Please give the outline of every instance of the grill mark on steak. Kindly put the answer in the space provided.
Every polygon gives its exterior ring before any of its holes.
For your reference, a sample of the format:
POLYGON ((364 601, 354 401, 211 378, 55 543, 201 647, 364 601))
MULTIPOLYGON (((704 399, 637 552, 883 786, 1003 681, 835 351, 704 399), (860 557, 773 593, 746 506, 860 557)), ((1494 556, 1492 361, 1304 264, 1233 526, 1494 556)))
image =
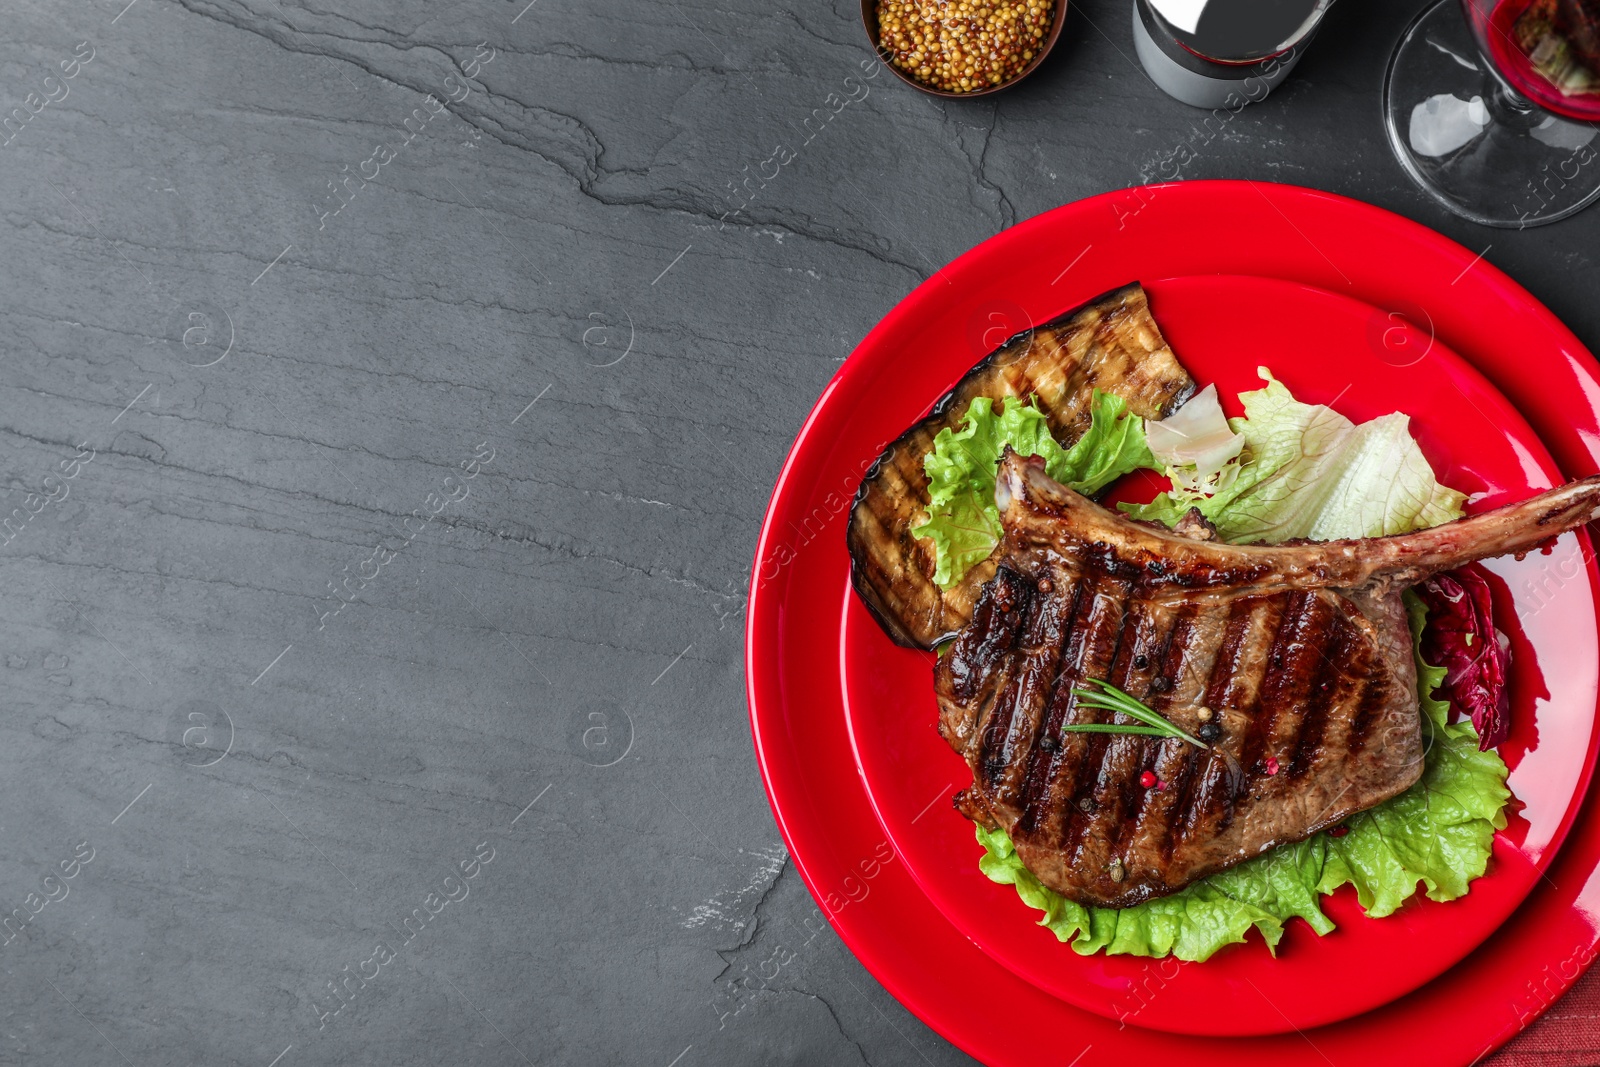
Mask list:
POLYGON ((1046 718, 1054 695, 1062 683, 1063 673, 1062 665, 1073 640, 1080 603, 1089 596, 1083 585, 1073 586, 1070 598, 1040 594, 1037 640, 1031 640, 1025 664, 1017 677, 1017 710, 1012 713, 1004 739, 1004 762, 1011 773, 1002 780, 991 783, 995 803, 1009 807, 1015 806, 1019 792, 1024 791, 1028 766, 1038 753, 1041 740, 1048 737, 1046 718))
POLYGON ((1265 758, 1270 755, 1270 743, 1279 716, 1303 700, 1309 684, 1307 675, 1319 665, 1321 658, 1320 642, 1327 628, 1327 607, 1314 591, 1297 591, 1289 596, 1267 660, 1270 667, 1236 754, 1248 780, 1255 777, 1265 758))
POLYGON ((975 625, 964 630, 954 640, 951 662, 956 695, 962 700, 971 700, 989 679, 995 667, 1010 650, 1014 643, 1021 610, 1029 598, 1026 581, 1013 571, 1001 570, 985 588, 975 613, 975 625))
POLYGON ((1169 794, 1154 788, 1144 789, 1138 785, 1138 776, 1148 770, 1163 780, 1168 769, 1167 763, 1182 742, 1152 739, 1131 735, 1122 739, 1126 750, 1124 767, 1133 774, 1135 790, 1121 798, 1121 818, 1106 825, 1105 843, 1109 862, 1114 861, 1122 866, 1125 877, 1140 865, 1140 858, 1145 855, 1142 845, 1160 831, 1164 809, 1168 806, 1169 794))
POLYGON ((1027 643, 1013 657, 1016 665, 1011 682, 1010 704, 1006 710, 1005 727, 1000 735, 1000 746, 991 759, 999 762, 1004 772, 989 781, 992 804, 1004 805, 1013 789, 1012 779, 1016 773, 1016 755, 1032 747, 1037 715, 1034 710, 1040 700, 1042 686, 1051 685, 1046 671, 1054 674, 1054 666, 1059 660, 1059 635, 1062 623, 1062 600, 1057 597, 1035 597, 1032 601, 1032 623, 1027 630, 1027 643))
POLYGON ((1081 651, 1093 619, 1098 600, 1094 581, 1089 579, 1074 584, 1068 620, 1061 644, 1061 650, 1036 743, 1028 754, 1027 765, 1018 793, 1012 799, 1020 808, 1020 820, 1032 827, 1036 822, 1041 802, 1049 789, 1049 780, 1065 749, 1061 727, 1077 704, 1071 690, 1082 676, 1081 651))
POLYGON ((1159 628, 1158 612, 1151 604, 1133 596, 1132 583, 1124 579, 1125 613, 1130 621, 1127 628, 1132 634, 1131 639, 1120 642, 1118 655, 1113 661, 1109 674, 1110 683, 1128 692, 1147 691, 1149 678, 1154 671, 1152 655, 1159 628))
POLYGON ((1209 769, 1211 761, 1191 746, 1185 745, 1180 752, 1181 764, 1169 780, 1173 790, 1172 811, 1168 831, 1156 843, 1163 861, 1170 861, 1173 852, 1180 840, 1187 837, 1200 813, 1196 795, 1204 772, 1209 769))
POLYGON ((1320 669, 1316 673, 1311 691, 1292 738, 1286 738, 1283 745, 1288 754, 1282 770, 1292 782, 1306 774, 1319 754, 1334 708, 1345 705, 1368 688, 1366 677, 1370 670, 1369 651, 1356 637, 1348 619, 1341 619, 1342 625, 1335 627, 1329 651, 1321 657, 1320 669))
MULTIPOLYGON (((1051 803, 1065 763, 1086 757, 1085 747, 1062 743, 1063 739, 1105 737, 1110 735, 1063 734, 1062 729, 1070 717, 1073 724, 1105 721, 1105 713, 1085 708, 1082 715, 1073 714, 1080 706, 1071 691, 1086 678, 1106 676, 1116 656, 1126 615, 1126 585, 1113 577, 1100 574, 1078 583, 1080 593, 1071 640, 1065 643, 1047 729, 1056 750, 1039 749, 1030 763, 1027 785, 1022 795, 1020 821, 1030 827, 1038 828, 1042 814, 1055 807, 1051 803)), ((1102 745, 1096 758, 1105 753, 1102 745)))
MULTIPOLYGON (((1132 812, 1119 828, 1116 841, 1117 852, 1129 862, 1134 855, 1152 852, 1165 856, 1170 853, 1172 827, 1183 820, 1186 794, 1182 780, 1193 746, 1175 739, 1143 746, 1147 752, 1146 767, 1157 776, 1157 786, 1145 790, 1136 776, 1124 782, 1125 797, 1132 812)), ((1228 629, 1234 612, 1232 604, 1216 604, 1179 614, 1165 660, 1173 680, 1160 696, 1160 710, 1193 734, 1200 723, 1195 714, 1221 662, 1215 635, 1228 629), (1184 709, 1180 714, 1170 714, 1175 709, 1184 709)), ((1145 702, 1155 708, 1154 699, 1145 702)))
POLYGON ((1600 477, 1503 512, 1396 538, 1264 548, 1191 540, 1107 512, 1011 456, 1002 461, 998 494, 1005 534, 1002 565, 936 676, 942 727, 975 770, 975 784, 960 797, 963 813, 1010 834, 1020 860, 1042 883, 1084 904, 1123 907, 1170 892, 1272 847, 1307 836, 1401 792, 1422 773, 1421 733, 1408 629, 1396 590, 1419 574, 1499 551, 1518 551, 1558 532, 1533 520, 1550 512, 1568 527, 1600 513, 1600 477), (1081 706, 1070 692, 1088 678, 1106 678, 1194 734, 1200 705, 1210 707, 1223 736, 1212 748, 1147 735, 1061 734, 1064 724, 1127 719, 1081 706), (1147 769, 1167 787, 1147 790, 1137 783, 1147 769))
POLYGON ((1186 653, 1198 609, 1194 604, 1179 605, 1158 658, 1159 668, 1147 681, 1144 702, 1155 710, 1162 711, 1172 703, 1173 692, 1183 681, 1186 653))
POLYGON ((983 723, 978 755, 984 774, 985 783, 992 791, 1006 768, 1006 740, 1020 695, 1022 668, 1015 662, 1017 650, 1036 644, 1036 629, 1040 622, 1042 601, 1023 593, 1024 599, 1017 609, 1023 620, 1014 632, 1010 662, 983 723))
MULTIPOLYGON (((1107 734, 1087 735, 1102 738, 1096 760, 1085 760, 1085 770, 1092 768, 1092 773, 1082 775, 1086 789, 1082 796, 1090 801, 1092 818, 1074 819, 1062 844, 1062 848, 1080 852, 1092 843, 1087 836, 1094 828, 1123 819, 1127 804, 1124 777, 1127 773, 1131 750, 1139 750, 1142 746, 1125 735, 1107 734)), ((1189 611, 1186 605, 1170 618, 1170 623, 1163 629, 1160 615, 1150 619, 1154 633, 1150 652, 1144 654, 1152 665, 1165 663, 1181 622, 1189 611)), ((1079 721, 1130 724, 1133 720, 1120 714, 1096 711, 1079 721)), ((1102 828, 1099 837, 1109 836, 1102 828)))
POLYGON ((1179 845, 1185 845, 1197 839, 1209 818, 1211 828, 1219 832, 1231 823, 1233 811, 1233 783, 1229 780, 1228 769, 1223 761, 1196 754, 1196 783, 1191 792, 1189 801, 1165 849, 1165 858, 1170 860, 1179 845))
MULTIPOLYGON (((1064 850, 1076 850, 1086 826, 1097 808, 1096 792, 1099 774, 1090 772, 1090 768, 1099 768, 1105 758, 1111 735, 1099 734, 1070 734, 1064 744, 1067 757, 1052 766, 1048 797, 1040 803, 1051 803, 1060 814, 1050 820, 1054 832, 1046 835, 1064 850), (1054 798, 1065 793, 1065 804, 1053 805, 1054 798)), ((1115 656, 1109 674, 1113 684, 1126 690, 1133 684, 1129 673, 1141 656, 1148 662, 1148 654, 1138 650, 1150 648, 1158 631, 1158 621, 1143 604, 1127 600, 1128 587, 1125 581, 1121 586, 1123 591, 1125 628, 1133 632, 1132 640, 1119 642, 1119 649, 1132 649, 1127 656, 1115 656)), ((1105 713, 1086 708, 1082 714, 1072 716, 1072 723, 1104 722, 1105 713)), ((1075 698, 1064 710, 1063 723, 1076 707, 1075 698)), ((1035 827, 1041 821, 1036 813, 1030 821, 1035 827)))
MULTIPOLYGON (((1151 770, 1160 779, 1164 777, 1160 765, 1162 742, 1146 743, 1137 734, 1117 738, 1124 743, 1114 748, 1114 758, 1101 765, 1102 788, 1115 794, 1116 816, 1107 834, 1109 854, 1120 859, 1126 850, 1126 845, 1146 816, 1146 809, 1157 791, 1143 787, 1139 780, 1145 770, 1151 770)), ((1197 611, 1194 605, 1184 604, 1175 612, 1159 657, 1160 668, 1148 681, 1143 703, 1155 710, 1162 711, 1171 705, 1176 689, 1182 685, 1186 674, 1186 657, 1194 630, 1197 611)), ((1132 718, 1117 713, 1112 721, 1125 724, 1135 723, 1132 718)))
MULTIPOLYGON (((1097 778, 1090 768, 1098 767, 1112 738, 1109 734, 1086 734, 1075 736, 1073 744, 1080 747, 1075 764, 1070 767, 1070 775, 1065 773, 1069 768, 1063 765, 1057 782, 1065 783, 1068 792, 1067 803, 1061 810, 1060 825, 1052 839, 1057 848, 1076 860, 1088 826, 1098 815, 1095 793, 1097 778)), ((1032 822, 1034 833, 1039 833, 1041 818, 1036 814, 1032 822)), ((1060 787, 1053 783, 1052 790, 1060 787)))
POLYGON ((1226 729, 1230 718, 1229 709, 1237 709, 1253 713, 1258 704, 1261 684, 1267 673, 1271 652, 1271 643, 1281 624, 1288 598, 1282 595, 1241 597, 1238 603, 1247 607, 1246 629, 1230 671, 1213 673, 1213 684, 1207 692, 1207 706, 1213 709, 1219 723, 1226 729))
POLYGON ((1241 661, 1246 651, 1245 638, 1249 634, 1256 611, 1262 602, 1261 598, 1245 597, 1234 601, 1229 608, 1229 616, 1213 670, 1203 696, 1203 706, 1215 709, 1228 706, 1227 698, 1243 665, 1241 661))
POLYGON ((1361 754, 1364 750, 1372 729, 1376 725, 1383 702, 1383 696, 1376 688, 1368 686, 1362 694, 1343 745, 1352 758, 1361 754))

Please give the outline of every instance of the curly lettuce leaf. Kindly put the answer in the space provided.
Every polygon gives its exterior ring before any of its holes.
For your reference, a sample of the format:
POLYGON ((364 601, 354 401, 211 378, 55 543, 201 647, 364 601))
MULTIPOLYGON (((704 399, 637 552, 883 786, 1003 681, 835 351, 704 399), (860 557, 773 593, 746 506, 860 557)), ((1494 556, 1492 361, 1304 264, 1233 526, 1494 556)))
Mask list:
POLYGON ((930 495, 925 520, 910 529, 914 536, 932 539, 936 554, 935 583, 945 590, 957 584, 969 569, 990 556, 1002 533, 994 497, 997 466, 1007 444, 1022 455, 1040 456, 1050 477, 1084 494, 1095 494, 1123 475, 1139 469, 1160 469, 1146 444, 1142 420, 1128 413, 1122 398, 1096 390, 1091 398, 1091 427, 1069 448, 1063 449, 1051 435, 1046 417, 1037 407, 1009 397, 997 412, 991 397, 973 399, 959 429, 941 429, 924 461, 930 495))
POLYGON ((1441 485, 1409 431, 1409 417, 1395 412, 1358 425, 1327 406, 1303 404, 1264 367, 1257 370, 1266 384, 1263 389, 1240 394, 1246 416, 1230 421, 1231 429, 1244 438, 1244 451, 1213 494, 1183 489, 1182 472, 1170 472, 1175 487, 1147 505, 1122 505, 1122 509, 1137 518, 1160 521, 1170 526, 1194 506, 1231 542, 1382 536, 1429 527, 1461 517, 1465 494, 1441 485))
MULTIPOLYGON (((1434 696, 1446 670, 1429 666, 1416 655, 1426 757, 1423 777, 1405 793, 1348 820, 1342 837, 1323 832, 1303 841, 1280 847, 1189 886, 1176 894, 1124 909, 1084 907, 1046 888, 1023 866, 1005 832, 976 829, 986 853, 979 861, 980 870, 994 882, 1013 885, 1024 903, 1045 913, 1039 922, 1080 954, 1109 953, 1202 961, 1229 944, 1243 942, 1254 927, 1274 952, 1287 922, 1298 915, 1321 936, 1335 927, 1318 905, 1320 896, 1352 883, 1362 907, 1373 918, 1391 915, 1424 884, 1428 898, 1443 901, 1459 898, 1486 869, 1495 831, 1505 826, 1507 768, 1497 753, 1479 751, 1477 734, 1469 721, 1448 723, 1449 703, 1434 696)), ((1427 614, 1422 602, 1406 594, 1415 650, 1427 614)))
POLYGON ((1321 912, 1314 886, 1322 868, 1323 848, 1321 836, 1281 848, 1192 885, 1178 893, 1124 909, 1085 907, 1046 888, 1023 866, 1004 830, 987 831, 979 826, 976 836, 987 852, 979 861, 980 870, 994 882, 1013 885, 1024 903, 1045 913, 1040 922, 1080 954, 1089 955, 1104 949, 1107 953, 1157 957, 1172 955, 1191 961, 1204 960, 1228 944, 1243 942, 1252 928, 1259 930, 1269 946, 1275 949, 1289 917, 1299 915, 1321 934, 1333 929, 1333 923, 1321 912))

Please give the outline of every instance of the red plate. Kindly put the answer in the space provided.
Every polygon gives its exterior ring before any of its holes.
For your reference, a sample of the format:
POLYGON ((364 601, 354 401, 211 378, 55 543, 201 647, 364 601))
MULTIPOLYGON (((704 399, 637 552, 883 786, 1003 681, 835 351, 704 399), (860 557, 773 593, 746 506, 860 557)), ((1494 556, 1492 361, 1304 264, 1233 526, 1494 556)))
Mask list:
MULTIPOLYGON (((852 358, 826 388, 782 471, 760 540, 751 586, 746 662, 754 742, 775 815, 798 869, 852 951, 902 1003, 955 1043, 990 1064, 1126 1064, 1128 1056, 1184 1056, 1187 1063, 1377 1062, 1454 1065, 1472 1062, 1538 1016, 1592 962, 1600 945, 1600 819, 1587 804, 1555 862, 1521 909, 1458 967, 1405 997, 1349 1021, 1297 1034, 1221 1039, 1187 1037, 1122 1024, 1063 1002, 1001 965, 948 922, 893 855, 872 812, 849 741, 833 654, 840 624, 839 600, 800 595, 839 587, 844 512, 862 460, 883 443, 877 425, 905 426, 927 399, 889 390, 861 403, 869 362, 852 358)), ((1478 368, 1525 416, 1568 476, 1600 470, 1600 374, 1583 346, 1529 294, 1469 251, 1414 223, 1347 199, 1309 190, 1245 182, 1190 182, 1119 192, 1073 204, 1012 228, 944 269, 893 311, 862 345, 868 351, 918 321, 956 309, 981 343, 985 329, 1003 330, 1008 314, 1026 317, 1019 293, 1059 288, 1048 306, 1068 306, 1133 277, 1172 278, 1219 273, 1285 278, 1405 312, 1478 368)), ((1259 986, 1222 1010, 1235 1014, 1274 1014, 1273 986, 1259 986)), ((1328 972, 1328 986, 1363 983, 1391 960, 1369 960, 1359 971, 1328 972)), ((1147 1002, 1166 994, 1161 965, 1152 965, 1139 986, 1147 1002)), ((1550 570, 1540 580, 1557 585, 1579 577, 1550 570)))
MULTIPOLYGON (((953 786, 971 781, 964 762, 929 728, 938 714, 932 691, 933 655, 895 647, 849 590, 844 574, 833 591, 814 587, 801 594, 842 604, 844 618, 841 662, 849 729, 868 793, 890 841, 924 891, 959 930, 1020 976, 1058 997, 1105 1016, 1183 1033, 1254 1034, 1304 1029, 1356 1015, 1409 992, 1443 972, 1487 938, 1534 888, 1577 812, 1596 743, 1596 598, 1585 566, 1587 539, 1567 535, 1548 556, 1490 563, 1506 584, 1501 623, 1517 645, 1512 682, 1515 734, 1503 751, 1513 768, 1512 789, 1524 808, 1499 837, 1493 867, 1459 902, 1415 901, 1386 920, 1367 919, 1348 887, 1326 903, 1340 930, 1319 939, 1304 923, 1292 922, 1275 959, 1260 941, 1226 949, 1201 965, 1162 964, 1163 996, 1146 998, 1131 994, 1150 971, 1149 959, 1079 955, 1036 924, 1040 914, 979 873, 972 824, 948 805, 953 786), (1271 989, 1277 1012, 1230 1012, 1253 988, 1271 989), (1551 566, 1578 579, 1540 594, 1533 583, 1551 566), (1329 983, 1330 974, 1358 974, 1379 958, 1387 962, 1359 982, 1329 983), (1540 663, 1562 665, 1540 676, 1540 663)), ((1472 495, 1474 511, 1511 503, 1564 480, 1532 429, 1481 375, 1426 334, 1363 303, 1300 284, 1264 278, 1212 275, 1148 283, 1153 313, 1184 364, 1201 383, 1215 382, 1231 414, 1241 413, 1236 392, 1261 385, 1256 369, 1264 363, 1303 401, 1326 403, 1359 422, 1403 408, 1440 479, 1472 495)), ((861 386, 876 397, 896 380, 933 401, 973 360, 963 343, 937 345, 949 331, 904 320, 916 336, 863 347, 855 357, 878 368, 861 386), (896 353, 910 350, 922 355, 910 379, 896 353)))

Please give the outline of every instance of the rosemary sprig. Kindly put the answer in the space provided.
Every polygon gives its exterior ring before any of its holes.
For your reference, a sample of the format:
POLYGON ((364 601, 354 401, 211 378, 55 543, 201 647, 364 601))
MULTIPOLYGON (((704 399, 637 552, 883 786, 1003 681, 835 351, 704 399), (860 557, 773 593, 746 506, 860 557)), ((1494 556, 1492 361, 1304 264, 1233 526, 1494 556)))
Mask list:
POLYGON ((1098 685, 1100 690, 1073 689, 1072 693, 1078 700, 1080 706, 1121 713, 1143 725, 1123 724, 1085 724, 1062 726, 1062 732, 1126 734, 1169 737, 1185 741, 1200 748, 1207 748, 1206 744, 1160 715, 1136 698, 1100 679, 1090 679, 1090 683, 1098 685))
POLYGON ((1152 726, 1121 724, 1107 724, 1095 723, 1087 724, 1070 725, 1062 727, 1063 732, 1122 734, 1132 734, 1152 736, 1170 737, 1174 736, 1171 730, 1152 726))

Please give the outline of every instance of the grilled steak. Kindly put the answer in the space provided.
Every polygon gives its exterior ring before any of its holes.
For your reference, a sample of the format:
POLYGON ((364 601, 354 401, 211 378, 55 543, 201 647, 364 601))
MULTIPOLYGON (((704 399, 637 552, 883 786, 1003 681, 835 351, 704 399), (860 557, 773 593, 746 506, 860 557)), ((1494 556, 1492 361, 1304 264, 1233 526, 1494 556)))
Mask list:
POLYGON ((1430 575, 1472 560, 1529 548, 1600 515, 1600 475, 1501 509, 1416 533, 1383 538, 1239 547, 1214 540, 1196 512, 1183 533, 1127 519, 1052 481, 1036 464, 1011 453, 1000 464, 997 492, 1005 533, 994 577, 982 589, 971 620, 935 668, 941 734, 969 762, 975 781, 955 801, 968 818, 1009 832, 1021 860, 1045 885, 1082 904, 1123 907, 1166 894, 1278 845, 1299 840, 1406 790, 1423 772, 1423 749, 1410 634, 1399 593, 1430 575), (1133 720, 1079 705, 1071 690, 1089 679, 1107 680, 1204 740, 1218 724, 1221 734, 1206 749, 1165 737, 1061 731, 1062 725, 1133 720), (1165 786, 1145 789, 1139 780, 1148 770, 1165 786))
POLYGON ((853 505, 848 531, 854 588, 892 639, 903 645, 928 649, 968 621, 979 588, 994 574, 994 559, 973 568, 959 585, 944 593, 931 581, 936 562, 930 542, 913 537, 910 531, 928 502, 928 482, 922 463, 940 429, 959 426, 973 398, 1034 397, 1057 441, 1068 447, 1091 425, 1090 404, 1095 387, 1124 399, 1133 413, 1146 418, 1164 418, 1195 393, 1195 383, 1174 357, 1151 316, 1145 291, 1136 283, 1104 295, 1077 310, 1013 338, 979 363, 933 406, 932 411, 888 446, 864 478, 853 505))

